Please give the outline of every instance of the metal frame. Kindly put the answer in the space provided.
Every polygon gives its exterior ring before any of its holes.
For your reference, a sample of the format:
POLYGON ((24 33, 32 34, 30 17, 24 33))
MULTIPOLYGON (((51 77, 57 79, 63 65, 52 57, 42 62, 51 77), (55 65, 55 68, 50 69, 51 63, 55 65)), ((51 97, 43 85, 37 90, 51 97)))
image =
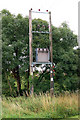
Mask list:
POLYGON ((48 64, 52 65, 52 63, 50 62, 32 62, 32 65, 39 64, 47 64, 50 65, 48 64))
MULTIPOLYGON (((40 64, 50 64, 50 90, 51 98, 54 94, 54 85, 53 72, 53 57, 52 44, 52 34, 51 21, 51 12, 45 12, 35 11, 29 10, 29 56, 30 70, 30 74, 32 77, 33 79, 33 65, 40 64), (44 33, 44 34, 48 33, 49 35, 50 43, 51 41, 50 48, 50 62, 49 62, 45 63, 47 62, 41 63, 43 62, 36 62, 38 63, 34 62, 33 61, 32 45, 32 33, 44 33), (40 13, 49 14, 49 32, 45 31, 47 32, 41 31, 32 31, 32 13, 40 13)), ((33 95, 33 91, 32 89, 32 93, 33 95)))
POLYGON ((32 33, 43 33, 50 34, 50 32, 45 31, 47 32, 41 31, 32 31, 32 33))
POLYGON ((44 12, 38 11, 31 11, 34 13, 39 13, 46 14, 50 14, 48 12, 44 12))

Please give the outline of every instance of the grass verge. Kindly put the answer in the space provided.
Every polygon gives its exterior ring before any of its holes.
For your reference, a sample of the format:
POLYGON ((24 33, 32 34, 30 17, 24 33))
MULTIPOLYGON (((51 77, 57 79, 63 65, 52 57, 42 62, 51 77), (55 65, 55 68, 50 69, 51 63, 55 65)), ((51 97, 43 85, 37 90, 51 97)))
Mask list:
POLYGON ((78 93, 72 93, 66 92, 65 94, 54 97, 53 96, 52 100, 49 94, 45 94, 35 95, 31 97, 31 96, 27 98, 23 97, 12 98, 12 97, 7 98, 3 97, 2 104, 2 109, 3 107, 2 112, 3 110, 2 115, 2 117, 5 118, 67 118, 71 116, 74 116, 79 114, 78 111, 78 93))

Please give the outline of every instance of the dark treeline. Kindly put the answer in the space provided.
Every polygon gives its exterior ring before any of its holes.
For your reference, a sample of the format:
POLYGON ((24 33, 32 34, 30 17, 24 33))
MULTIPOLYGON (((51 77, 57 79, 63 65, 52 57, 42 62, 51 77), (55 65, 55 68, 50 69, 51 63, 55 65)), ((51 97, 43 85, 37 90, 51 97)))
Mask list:
MULTIPOLYGON (((31 85, 33 84, 34 86, 34 92, 38 94, 40 92, 44 92, 49 91, 50 87, 50 75, 49 66, 47 66, 43 73, 40 73, 36 70, 33 77, 33 81, 29 75, 29 21, 28 17, 23 17, 22 15, 18 14, 17 16, 13 15, 7 10, 2 10, 2 91, 5 96, 16 96, 25 94, 26 96, 29 94, 31 85)), ((54 86, 55 94, 59 94, 60 92, 68 90, 69 91, 74 91, 78 89, 78 78, 77 74, 78 68, 78 50, 76 50, 72 49, 76 46, 77 46, 77 35, 73 34, 73 31, 71 31, 67 23, 65 22, 63 22, 59 28, 58 26, 58 28, 52 25, 52 33, 53 49, 53 53, 54 71, 55 69, 54 76, 54 86)), ((35 50, 37 47, 44 48, 49 48, 50 41, 49 40, 49 36, 45 34, 33 34, 33 45, 32 43, 33 49, 33 59, 35 62, 35 50)), ((40 31, 47 31, 48 29, 48 22, 40 19, 34 19, 32 22, 33 26, 33 30, 40 31)))

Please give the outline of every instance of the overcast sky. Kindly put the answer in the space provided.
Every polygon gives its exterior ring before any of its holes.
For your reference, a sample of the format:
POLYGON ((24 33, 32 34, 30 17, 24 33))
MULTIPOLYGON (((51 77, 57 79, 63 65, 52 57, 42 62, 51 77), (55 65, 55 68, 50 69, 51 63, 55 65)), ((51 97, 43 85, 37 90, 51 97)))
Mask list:
MULTIPOLYGON (((76 34, 78 34, 78 1, 80 1, 80 0, 0 0, 0 12, 2 9, 6 9, 8 10, 13 14, 18 15, 16 14, 20 13, 24 16, 28 16, 29 14, 29 9, 32 8, 33 8, 34 11, 38 11, 36 10, 40 9, 42 9, 40 10, 45 12, 47 10, 51 11, 52 17, 52 24, 57 27, 59 27, 60 26, 62 22, 66 21, 71 29, 76 34)), ((48 20, 48 16, 47 19, 42 13, 40 17, 39 15, 40 14, 35 14, 37 15, 33 15, 33 18, 39 17, 42 19, 46 18, 46 20, 48 20)))

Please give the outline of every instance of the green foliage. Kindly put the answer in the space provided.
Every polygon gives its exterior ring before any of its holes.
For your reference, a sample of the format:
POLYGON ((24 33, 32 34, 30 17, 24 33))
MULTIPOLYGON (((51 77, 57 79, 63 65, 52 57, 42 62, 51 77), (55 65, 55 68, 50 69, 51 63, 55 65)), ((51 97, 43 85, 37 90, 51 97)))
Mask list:
MULTIPOLYGON (((18 66, 20 67, 19 70, 21 76, 20 76, 22 79, 22 73, 25 77, 25 70, 29 69, 28 68, 28 61, 29 61, 27 55, 28 57, 28 38, 29 40, 28 31, 28 22, 29 24, 28 18, 23 18, 20 14, 16 17, 10 14, 6 14, 9 12, 5 10, 3 10, 2 13, 3 14, 2 21, 2 42, 3 40, 2 47, 3 52, 2 54, 3 72, 4 79, 3 77, 3 82, 5 81, 7 82, 5 78, 5 75, 4 74, 7 73, 7 75, 13 76, 12 75, 12 70, 18 66), (27 66, 27 67, 23 67, 26 66, 27 66)), ((12 82, 11 81, 11 86, 13 86, 14 82, 13 83, 13 85, 12 82)), ((5 85, 3 85, 3 89, 5 89, 5 85)))
MULTIPOLYGON (((2 55, 2 69, 3 73, 2 77, 3 81, 3 94, 8 95, 12 94, 10 92, 10 85, 12 87, 12 91, 17 91, 17 80, 14 76, 13 74, 13 70, 17 68, 15 67, 18 67, 19 74, 21 86, 22 91, 23 90, 27 89, 27 82, 29 79, 30 83, 30 87, 32 83, 33 84, 35 89, 34 90, 36 93, 49 91, 50 85, 50 74, 46 72, 47 69, 42 73, 35 72, 33 78, 29 78, 29 21, 28 17, 24 17, 20 14, 16 15, 18 16, 13 15, 7 10, 2 10, 2 55), (36 78, 35 74, 39 74, 38 78, 37 76, 36 78), (9 86, 9 80, 11 82, 9 86), (5 90, 6 88, 7 90, 7 91, 5 90), (6 78, 7 75, 7 80, 6 78), (6 76, 5 74, 6 72, 6 76), (15 84, 16 82, 16 86, 15 84)), ((78 64, 77 66, 78 60, 78 51, 73 49, 77 44, 77 37, 70 29, 66 22, 63 22, 59 28, 57 28, 52 25, 52 32, 53 52, 53 61, 55 65, 54 71, 55 70, 54 82, 55 84, 54 85, 55 93, 58 93, 62 91, 63 90, 75 90, 78 88, 77 84, 79 81, 78 82, 77 72, 78 64)), ((33 59, 35 62, 35 49, 38 48, 49 48, 50 43, 48 34, 41 34, 33 33, 33 44, 32 42, 33 50, 33 59)), ((35 19, 32 21, 33 27, 33 31, 48 31, 48 22, 40 19, 35 19)))

